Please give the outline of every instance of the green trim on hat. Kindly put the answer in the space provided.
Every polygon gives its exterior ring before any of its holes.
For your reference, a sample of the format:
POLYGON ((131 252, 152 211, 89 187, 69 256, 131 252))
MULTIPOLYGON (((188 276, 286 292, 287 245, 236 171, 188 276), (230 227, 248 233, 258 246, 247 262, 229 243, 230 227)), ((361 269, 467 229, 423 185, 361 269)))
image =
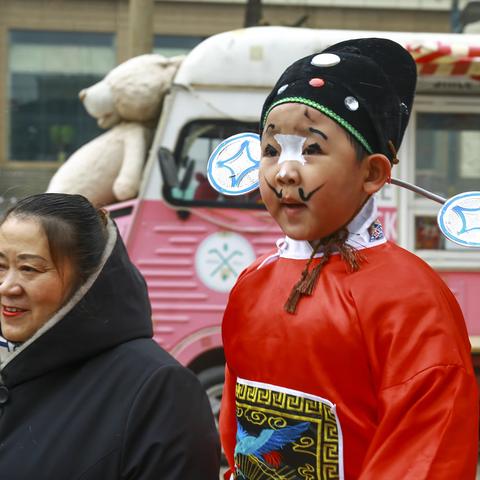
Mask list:
POLYGON ((348 122, 333 111, 327 107, 304 97, 286 97, 275 102, 270 106, 265 115, 262 122, 262 130, 269 114, 274 107, 286 103, 299 103, 304 104, 313 108, 328 116, 346 130, 366 149, 368 153, 372 154, 373 150, 367 141, 359 131, 348 122))

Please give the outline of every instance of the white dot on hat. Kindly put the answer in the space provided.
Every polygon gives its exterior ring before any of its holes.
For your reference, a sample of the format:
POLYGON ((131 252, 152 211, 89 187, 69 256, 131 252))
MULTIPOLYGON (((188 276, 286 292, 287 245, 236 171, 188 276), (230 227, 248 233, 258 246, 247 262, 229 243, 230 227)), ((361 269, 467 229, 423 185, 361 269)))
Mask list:
POLYGON ((277 90, 277 95, 279 95, 285 91, 288 87, 288 84, 286 84, 282 86, 277 90))
POLYGON ((321 54, 319 54, 313 57, 311 61, 311 64, 315 66, 322 67, 329 67, 337 65, 341 60, 339 56, 335 54, 325 53, 321 54))
POLYGON ((359 103, 355 97, 351 96, 347 96, 344 101, 345 105, 348 109, 352 111, 356 111, 359 107, 359 103))

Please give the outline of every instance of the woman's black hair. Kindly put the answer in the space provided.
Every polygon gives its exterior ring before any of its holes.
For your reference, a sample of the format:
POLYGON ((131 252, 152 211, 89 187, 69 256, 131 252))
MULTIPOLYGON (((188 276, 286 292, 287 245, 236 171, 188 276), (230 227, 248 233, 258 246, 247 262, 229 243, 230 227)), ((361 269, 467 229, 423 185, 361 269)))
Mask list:
POLYGON ((97 210, 83 195, 56 193, 42 193, 29 196, 22 199, 7 211, 0 224, 4 223, 6 219, 12 216, 23 218, 32 218, 39 222, 46 234, 51 257, 57 269, 61 268, 63 261, 67 258, 71 263, 75 273, 72 291, 79 287, 98 267, 107 241, 106 216, 103 210, 97 210))

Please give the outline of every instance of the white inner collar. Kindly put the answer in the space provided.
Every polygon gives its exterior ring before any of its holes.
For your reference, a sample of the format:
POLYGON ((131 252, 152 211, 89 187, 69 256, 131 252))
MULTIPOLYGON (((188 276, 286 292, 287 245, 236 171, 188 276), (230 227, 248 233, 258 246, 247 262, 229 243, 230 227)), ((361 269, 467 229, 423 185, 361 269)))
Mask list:
MULTIPOLYGON (((374 247, 386 243, 386 238, 382 235, 377 239, 373 239, 369 230, 370 226, 378 219, 378 210, 375 197, 370 197, 360 211, 347 226, 348 236, 346 243, 358 250, 374 247)), ((308 241, 304 240, 295 240, 285 236, 277 241, 277 252, 267 258, 260 264, 259 268, 279 258, 298 259, 309 259, 313 251, 312 247, 308 241)), ((321 251, 315 254, 315 257, 320 257, 324 254, 321 251)))

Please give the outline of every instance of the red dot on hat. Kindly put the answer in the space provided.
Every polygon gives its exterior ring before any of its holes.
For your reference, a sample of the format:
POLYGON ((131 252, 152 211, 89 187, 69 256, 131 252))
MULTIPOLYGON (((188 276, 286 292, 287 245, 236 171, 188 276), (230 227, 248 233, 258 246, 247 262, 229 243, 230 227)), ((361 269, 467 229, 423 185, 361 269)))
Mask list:
POLYGON ((313 78, 309 81, 309 85, 313 87, 320 87, 324 86, 325 82, 323 79, 319 78, 313 78))

